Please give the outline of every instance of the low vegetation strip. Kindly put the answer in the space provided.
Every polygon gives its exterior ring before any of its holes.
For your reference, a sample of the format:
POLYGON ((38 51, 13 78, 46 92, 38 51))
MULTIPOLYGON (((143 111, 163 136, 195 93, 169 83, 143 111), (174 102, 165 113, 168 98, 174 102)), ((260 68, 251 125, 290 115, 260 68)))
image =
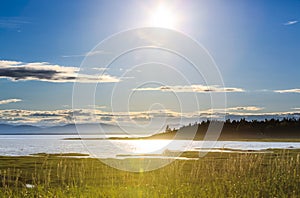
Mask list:
MULTIPOLYGON (((273 152, 263 153, 210 153, 206 156, 193 161, 177 160, 165 167, 154 171, 136 173, 121 171, 107 166, 96 159, 86 158, 66 158, 55 155, 48 155, 28 157, 0 157, 0 193, 1 197, 300 197, 300 154, 299 150, 273 150, 273 152)), ((154 159, 132 159, 116 160, 117 163, 129 163, 134 164, 136 160, 152 160, 154 159)), ((184 157, 197 157, 199 152, 187 152, 182 155, 184 157)))

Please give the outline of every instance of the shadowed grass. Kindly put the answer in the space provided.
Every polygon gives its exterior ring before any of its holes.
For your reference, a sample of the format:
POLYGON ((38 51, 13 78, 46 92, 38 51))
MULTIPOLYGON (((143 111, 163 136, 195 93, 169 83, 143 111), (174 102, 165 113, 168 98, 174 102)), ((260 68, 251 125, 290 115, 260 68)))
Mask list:
MULTIPOLYGON (((49 155, 32 157, 0 157, 0 191, 1 197, 35 197, 39 196, 44 197, 300 197, 300 157, 299 150, 273 150, 273 153, 209 153, 207 156, 195 161, 187 161, 177 160, 165 167, 154 171, 148 172, 133 173, 117 170, 105 165, 96 159, 61 158, 64 156, 49 155)), ((194 157, 198 157, 198 152, 187 152, 183 156, 194 157)), ((116 161, 120 163, 134 163, 136 159, 128 159, 116 161)))

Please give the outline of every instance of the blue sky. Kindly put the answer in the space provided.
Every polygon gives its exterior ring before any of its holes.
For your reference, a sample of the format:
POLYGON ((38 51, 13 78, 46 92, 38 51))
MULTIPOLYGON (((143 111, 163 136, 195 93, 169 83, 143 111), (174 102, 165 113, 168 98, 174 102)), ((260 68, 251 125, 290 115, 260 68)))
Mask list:
MULTIPOLYGON (((258 114, 284 112, 299 112, 300 104, 300 55, 300 1, 296 0, 283 1, 263 0, 241 0, 223 1, 219 0, 201 1, 165 1, 164 4, 172 8, 173 15, 181 19, 174 28, 189 35, 200 43, 210 52, 221 72, 226 87, 241 88, 244 92, 227 93, 227 104, 228 108, 245 107, 241 110, 237 110, 238 114, 247 113, 258 114)), ((128 29, 149 26, 147 21, 152 10, 156 8, 160 1, 95 1, 21 0, 2 0, 0 4, 0 60, 4 61, 0 68, 36 63, 36 67, 53 67, 53 70, 71 68, 68 74, 72 77, 77 73, 76 68, 80 66, 85 54, 95 47, 99 42, 113 34, 128 29)), ((67 110, 71 108, 73 82, 64 80, 57 81, 32 79, 34 80, 11 80, 0 71, 1 78, 0 83, 0 108, 1 112, 9 110, 46 111, 67 110)), ((102 92, 97 103, 103 112, 109 110, 109 103, 101 100, 102 92)), ((6 121, 3 117, 2 122, 15 122, 11 116, 6 121)), ((210 110, 209 103, 200 110, 210 110)), ((107 83, 108 89, 116 82, 107 83)), ((133 109, 134 112, 141 109, 133 109)))

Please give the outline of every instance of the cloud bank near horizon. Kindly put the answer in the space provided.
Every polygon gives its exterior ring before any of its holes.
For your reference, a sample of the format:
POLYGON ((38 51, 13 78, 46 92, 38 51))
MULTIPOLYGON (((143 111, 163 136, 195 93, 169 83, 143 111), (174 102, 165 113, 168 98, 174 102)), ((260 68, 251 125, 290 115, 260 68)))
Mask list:
POLYGON ((120 124, 125 126, 139 124, 147 126, 147 124, 153 121, 160 123, 164 120, 166 124, 171 124, 176 125, 192 123, 198 121, 210 119, 214 120, 223 119, 237 119, 244 118, 262 120, 266 118, 276 118, 291 117, 289 116, 300 118, 300 112, 298 108, 292 111, 282 112, 259 112, 264 108, 252 106, 246 106, 244 107, 230 107, 226 109, 211 109, 193 112, 179 112, 166 109, 160 110, 156 109, 148 111, 120 112, 110 112, 97 109, 65 109, 48 111, 38 110, 22 110, 14 109, 0 110, 0 123, 9 124, 26 124, 40 126, 53 126, 69 124, 74 124, 74 114, 76 117, 76 123, 82 124, 87 123, 101 123, 117 125, 120 124))

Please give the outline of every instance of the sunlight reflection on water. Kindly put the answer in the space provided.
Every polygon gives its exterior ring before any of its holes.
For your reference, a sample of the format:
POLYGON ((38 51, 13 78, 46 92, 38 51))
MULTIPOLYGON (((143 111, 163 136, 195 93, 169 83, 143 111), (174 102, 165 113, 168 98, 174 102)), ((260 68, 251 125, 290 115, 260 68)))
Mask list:
POLYGON ((116 145, 123 149, 124 149, 124 151, 140 154, 141 153, 162 153, 165 149, 165 148, 172 140, 130 140, 125 140, 127 141, 121 140, 117 140, 113 142, 116 145))
MULTIPOLYGON (((185 151, 189 150, 196 151, 225 152, 236 152, 236 150, 245 151, 251 150, 256 151, 275 148, 278 149, 293 149, 300 148, 300 142, 253 142, 231 141, 218 141, 213 148, 201 148, 202 142, 200 141, 193 141, 193 142, 182 140, 176 140, 175 144, 167 147, 170 143, 175 141, 169 140, 90 140, 85 142, 89 147, 97 149, 97 153, 94 154, 103 158, 115 158, 119 155, 132 155, 136 157, 140 154, 162 154, 165 150, 166 146, 170 151, 185 151)), ((39 153, 75 153, 90 154, 84 145, 81 140, 64 140, 64 138, 78 138, 78 136, 72 135, 65 136, 61 135, 40 135, 36 136, 20 135, 0 135, 0 156, 24 156, 39 153)), ((159 155, 154 155, 153 157, 159 158, 159 155)))

